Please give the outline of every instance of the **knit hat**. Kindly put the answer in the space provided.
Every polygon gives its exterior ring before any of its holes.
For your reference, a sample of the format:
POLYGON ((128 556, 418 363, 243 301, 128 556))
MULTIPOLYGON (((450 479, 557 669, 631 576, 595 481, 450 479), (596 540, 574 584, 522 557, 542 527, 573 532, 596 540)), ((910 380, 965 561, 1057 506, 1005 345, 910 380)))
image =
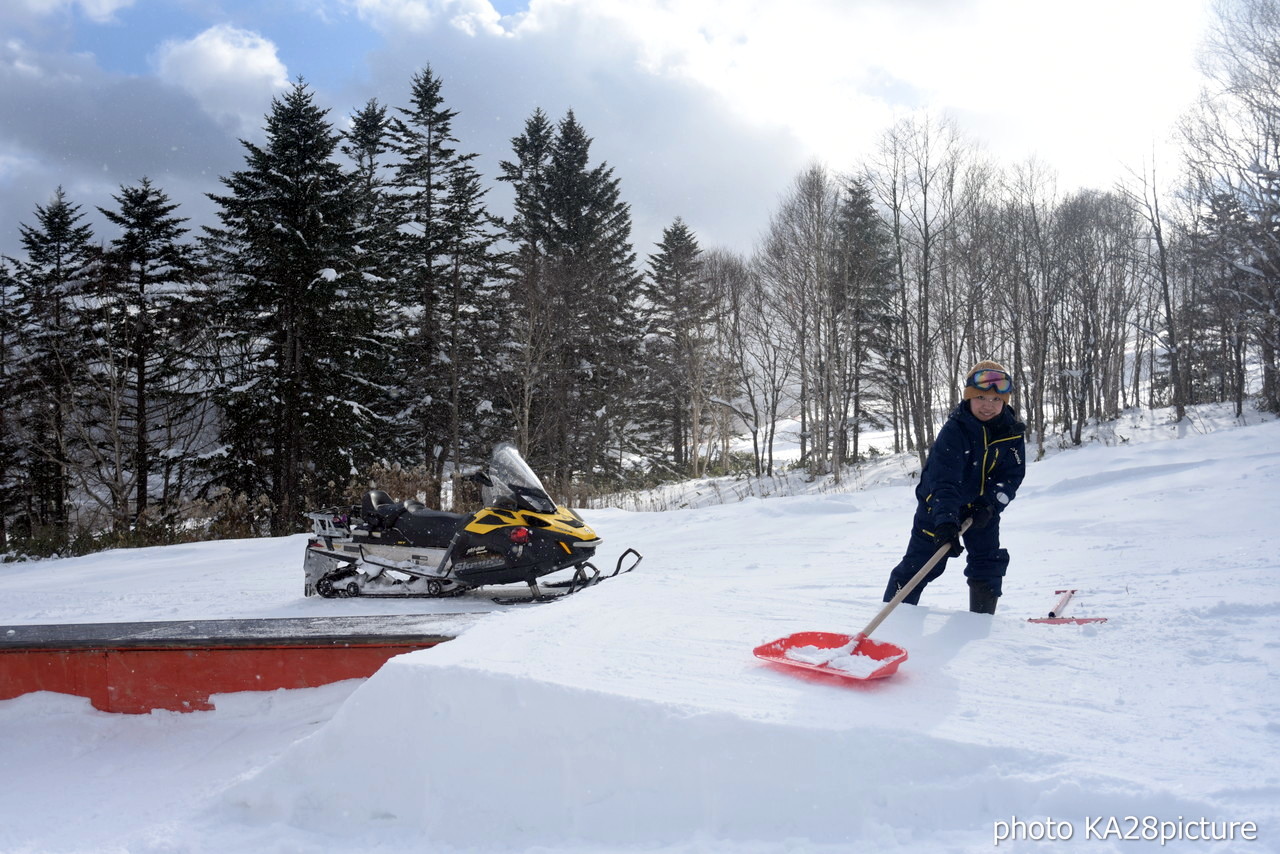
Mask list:
POLYGON ((986 360, 977 363, 967 372, 962 393, 964 400, 969 400, 981 394, 995 394, 1008 406, 1010 398, 1012 378, 1003 366, 994 361, 986 360), (981 389, 971 384, 974 376, 980 372, 986 370, 1003 372, 1009 377, 1010 387, 1002 393, 992 388, 986 389, 981 389))

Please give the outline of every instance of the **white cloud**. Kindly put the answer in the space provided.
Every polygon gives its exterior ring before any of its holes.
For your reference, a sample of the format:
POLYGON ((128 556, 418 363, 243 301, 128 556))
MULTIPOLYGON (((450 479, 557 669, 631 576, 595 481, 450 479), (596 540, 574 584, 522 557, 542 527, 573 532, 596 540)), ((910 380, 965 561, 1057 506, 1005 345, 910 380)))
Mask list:
POLYGON ((15 81, 28 80, 34 81, 44 77, 47 72, 40 64, 38 56, 21 41, 17 39, 11 39, 0 44, 0 74, 15 81))
POLYGON ((32 14, 42 16, 78 8, 89 19, 99 23, 105 23, 113 20, 116 12, 134 5, 135 0, 16 0, 16 4, 32 14))
POLYGON ((44 51, 11 38, 0 43, 0 122, 0 254, 22 255, 17 224, 30 221, 35 204, 45 204, 58 185, 64 187, 100 237, 107 239, 117 232, 96 210, 98 206, 114 208, 112 197, 122 187, 149 176, 182 206, 182 214, 197 224, 212 222, 211 203, 204 194, 216 188, 217 179, 243 164, 243 150, 232 135, 201 111, 188 94, 148 76, 112 74, 100 68, 91 54, 44 51))
POLYGON ((130 7, 134 4, 134 0, 77 0, 76 4, 80 7, 86 16, 95 21, 104 22, 112 20, 116 12, 122 9, 130 7))
MULTIPOLYGON (((627 24, 578 2, 536 0, 528 12, 499 19, 505 34, 469 36, 440 16, 428 20, 423 14, 440 10, 441 2, 364 3, 361 14, 386 37, 386 46, 373 54, 371 89, 384 104, 404 104, 410 76, 428 64, 442 79, 447 106, 460 112, 453 128, 463 148, 481 154, 480 169, 492 177, 500 159, 511 159, 511 142, 535 108, 541 108, 556 122, 571 108, 594 142, 591 152, 592 162, 607 161, 614 169, 632 209, 636 250, 644 256, 677 214, 697 230, 704 244, 747 249, 754 241, 778 192, 808 160, 789 129, 767 121, 748 121, 728 107, 724 96, 686 76, 665 72, 627 24)), ((488 200, 495 213, 504 214, 511 193, 507 184, 494 185, 488 200)))
POLYGON ((24 152, 16 150, 5 150, 0 147, 0 186, 15 176, 32 170, 38 163, 37 158, 24 152))
POLYGON ((969 15, 942 28, 922 27, 908 52, 892 67, 935 106, 951 110, 1005 162, 1024 159, 1034 153, 1059 169, 1067 185, 1105 186, 1124 171, 1122 164, 1135 165, 1155 147, 1172 159, 1172 149, 1164 143, 1173 124, 1191 102, 1201 82, 1193 57, 1208 20, 1209 4, 1203 0, 1077 0, 1070 5, 1031 4, 1018 0, 980 0, 969 15))
POLYGON ((537 42, 545 52, 545 77, 556 80, 572 62, 583 77, 634 73, 703 87, 742 121, 765 130, 783 130, 801 140, 813 156, 838 169, 857 168, 893 120, 914 110, 949 111, 963 129, 1004 162, 1018 162, 1036 153, 1058 169, 1067 183, 1107 184, 1125 163, 1149 154, 1193 97, 1199 82, 1193 55, 1207 19, 1210 0, 1073 0, 1071 4, 999 0, 788 0, 532 0, 526 13, 501 19, 486 0, 353 0, 362 16, 393 40, 421 37, 444 22, 472 35, 508 36, 511 42, 537 42))
POLYGON ((444 22, 471 36, 482 33, 490 35, 504 35, 506 31, 500 22, 502 17, 487 0, 350 0, 360 17, 386 33, 424 32, 436 23, 444 22))
POLYGON ((1037 151, 1084 181, 1115 172, 1116 161, 1151 149, 1189 103, 1199 83, 1193 55, 1208 16, 1208 0, 1077 0, 1070 4, 1029 3, 1024 0, 962 0, 951 2, 792 0, 788 3, 734 0, 533 0, 527 19, 515 33, 565 20, 567 10, 613 24, 638 46, 644 68, 651 73, 688 79, 717 92, 736 113, 750 121, 788 128, 820 158, 838 167, 851 166, 895 116, 914 109, 947 110, 958 116, 963 127, 1004 157, 1018 160, 1037 151))
POLYGON ((272 96, 289 85, 287 69, 278 57, 275 44, 256 33, 219 24, 204 31, 188 41, 165 41, 155 53, 154 63, 160 78, 192 95, 209 115, 231 126, 242 135, 254 135, 261 127, 272 96))

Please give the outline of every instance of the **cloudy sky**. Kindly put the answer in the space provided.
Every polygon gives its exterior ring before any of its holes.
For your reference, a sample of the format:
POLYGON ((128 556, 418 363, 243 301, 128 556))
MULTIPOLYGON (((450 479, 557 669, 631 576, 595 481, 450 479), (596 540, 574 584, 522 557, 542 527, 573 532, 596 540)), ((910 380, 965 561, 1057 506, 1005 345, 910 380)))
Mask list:
MULTIPOLYGON (((892 122, 921 109, 946 113, 999 163, 1016 164, 1033 155, 1057 171, 1061 187, 1106 186, 1158 150, 1199 86, 1194 57, 1212 15, 1208 0, 201 0, 0 0, 0 253, 20 253, 18 230, 60 185, 84 208, 102 240, 115 236, 93 208, 145 176, 164 189, 196 226, 214 221, 205 193, 244 162, 239 138, 261 141, 262 120, 274 95, 302 76, 339 126, 372 96, 391 106, 405 104, 411 74, 429 64, 442 79, 462 148, 480 154, 479 169, 491 179, 534 107, 557 119, 571 108, 594 141, 593 158, 611 163, 634 212, 636 247, 643 257, 674 217, 682 216, 706 246, 750 252, 796 173, 815 161, 841 172, 857 169, 892 122)), ((510 203, 506 185, 495 185, 489 200, 498 213, 510 203)))

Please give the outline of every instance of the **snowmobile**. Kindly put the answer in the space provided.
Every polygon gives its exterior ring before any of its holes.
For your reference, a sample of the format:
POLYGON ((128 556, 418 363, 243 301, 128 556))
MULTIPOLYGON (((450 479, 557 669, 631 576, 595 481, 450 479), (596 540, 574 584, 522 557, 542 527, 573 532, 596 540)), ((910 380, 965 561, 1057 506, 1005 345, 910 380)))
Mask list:
POLYGON ((633 549, 624 550, 611 573, 604 575, 591 561, 602 541, 574 510, 556 504, 514 446, 504 443, 495 448, 487 472, 479 471, 469 477, 481 486, 482 508, 466 515, 429 509, 417 500, 393 501, 384 490, 369 490, 358 507, 307 512, 314 528, 304 555, 305 595, 332 598, 364 596, 385 597, 437 597, 459 595, 482 586, 526 583, 531 595, 494 600, 501 602, 543 601, 569 594, 634 569, 643 557, 633 549), (539 585, 539 578, 567 569, 569 578, 539 585), (543 587, 559 590, 549 594, 543 587))

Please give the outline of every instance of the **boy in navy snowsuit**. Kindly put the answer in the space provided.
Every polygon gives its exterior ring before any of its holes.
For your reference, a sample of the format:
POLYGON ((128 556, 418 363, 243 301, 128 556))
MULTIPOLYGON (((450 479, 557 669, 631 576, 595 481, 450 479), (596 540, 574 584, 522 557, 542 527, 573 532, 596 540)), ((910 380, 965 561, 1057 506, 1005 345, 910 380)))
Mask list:
POLYGON ((1018 421, 1008 403, 1012 388, 1012 377, 995 361, 981 361, 967 373, 962 400, 940 430, 925 463, 916 492, 918 502, 908 547, 900 563, 892 570, 883 600, 889 602, 943 544, 951 543, 951 551, 903 601, 917 605, 924 586, 943 574, 948 558, 961 554, 959 526, 966 517, 974 521, 963 537, 968 554, 965 572, 970 590, 970 612, 994 614, 1009 559, 1008 552, 999 545, 1000 514, 1013 499, 1025 474, 1024 424, 1018 421))

